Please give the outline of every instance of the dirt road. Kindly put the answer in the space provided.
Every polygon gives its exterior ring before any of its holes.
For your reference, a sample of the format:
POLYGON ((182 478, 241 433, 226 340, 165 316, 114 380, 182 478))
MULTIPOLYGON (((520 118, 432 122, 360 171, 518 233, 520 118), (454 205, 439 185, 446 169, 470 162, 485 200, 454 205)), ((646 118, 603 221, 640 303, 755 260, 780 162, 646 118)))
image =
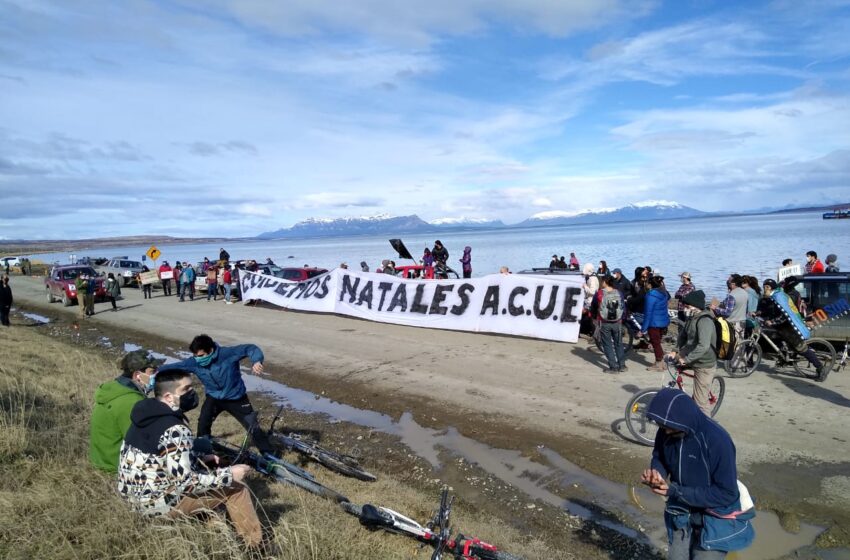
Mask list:
MULTIPOLYGON (((528 452, 542 444, 591 472, 619 482, 633 481, 651 453, 618 435, 626 401, 637 389, 659 385, 660 374, 644 371, 651 354, 631 355, 628 372, 613 376, 601 373, 602 357, 584 341, 572 344, 397 326, 342 317, 291 312, 269 307, 250 307, 206 301, 205 296, 181 303, 156 291, 154 299, 144 300, 138 290, 126 288, 119 313, 106 312, 108 304, 96 304, 97 315, 85 321, 149 334, 186 346, 193 335, 206 332, 223 344, 254 342, 264 349, 271 376, 291 386, 303 388, 352 405, 396 416, 408 410, 421 425, 437 428, 453 427, 491 445, 528 452)), ((730 432, 737 446, 740 474, 763 504, 786 515, 783 519, 792 525, 796 514, 832 528, 827 539, 846 544, 850 505, 850 446, 846 423, 850 406, 850 378, 846 371, 833 374, 823 385, 795 377, 792 372, 770 373, 764 367, 747 379, 727 379, 727 393, 717 420, 730 432)), ((16 301, 55 313, 77 314, 77 308, 47 303, 41 279, 14 277, 12 283, 16 301)))

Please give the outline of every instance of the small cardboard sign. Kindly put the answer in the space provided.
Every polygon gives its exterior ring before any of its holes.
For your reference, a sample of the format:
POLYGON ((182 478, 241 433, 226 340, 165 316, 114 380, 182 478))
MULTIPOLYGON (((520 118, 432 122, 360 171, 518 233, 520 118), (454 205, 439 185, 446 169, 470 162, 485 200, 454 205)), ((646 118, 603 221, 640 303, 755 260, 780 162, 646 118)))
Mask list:
POLYGON ((157 271, 150 271, 148 272, 144 272, 139 275, 141 285, 146 285, 155 283, 158 279, 157 271))
POLYGON ((777 274, 777 281, 780 282, 787 278, 791 276, 800 276, 804 274, 804 270, 801 264, 796 264, 786 267, 780 268, 777 274))
POLYGON ((163 280, 172 280, 174 275, 173 270, 168 270, 166 271, 161 271, 160 274, 160 278, 163 280))

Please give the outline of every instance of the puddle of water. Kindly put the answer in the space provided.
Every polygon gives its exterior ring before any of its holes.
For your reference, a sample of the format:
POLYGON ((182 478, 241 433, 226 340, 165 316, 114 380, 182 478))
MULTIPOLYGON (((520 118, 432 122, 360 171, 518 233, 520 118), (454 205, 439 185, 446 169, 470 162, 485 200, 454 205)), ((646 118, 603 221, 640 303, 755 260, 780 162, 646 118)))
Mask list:
POLYGON ((50 323, 50 319, 44 316, 38 314, 26 312, 27 313, 21 313, 21 315, 34 321, 41 324, 45 324, 50 323))
POLYGON ((124 351, 127 352, 132 352, 138 350, 143 349, 143 347, 135 344, 129 343, 124 343, 124 351))

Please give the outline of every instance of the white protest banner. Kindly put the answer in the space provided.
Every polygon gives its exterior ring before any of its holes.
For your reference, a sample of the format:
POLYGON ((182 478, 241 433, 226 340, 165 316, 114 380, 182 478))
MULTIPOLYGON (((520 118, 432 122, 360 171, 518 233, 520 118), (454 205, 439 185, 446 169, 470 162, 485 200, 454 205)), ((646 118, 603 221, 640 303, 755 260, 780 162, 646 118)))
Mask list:
POLYGON ((304 282, 288 282, 272 277, 240 271, 240 283, 244 299, 259 299, 290 309, 342 314, 376 321, 414 326, 476 332, 488 332, 570 342, 577 342, 583 301, 583 278, 578 276, 493 275, 473 279, 455 280, 406 280, 390 275, 337 269, 304 282))
POLYGON ((167 271, 162 271, 159 273, 162 280, 169 280, 173 279, 173 270, 165 270, 167 271))
POLYGON ((785 267, 779 269, 777 276, 777 281, 780 282, 786 278, 792 276, 799 276, 804 274, 803 268, 801 264, 797 264, 785 267))
POLYGON ((139 274, 140 281, 142 285, 146 285, 155 283, 158 279, 157 271, 149 271, 147 272, 143 272, 139 274))

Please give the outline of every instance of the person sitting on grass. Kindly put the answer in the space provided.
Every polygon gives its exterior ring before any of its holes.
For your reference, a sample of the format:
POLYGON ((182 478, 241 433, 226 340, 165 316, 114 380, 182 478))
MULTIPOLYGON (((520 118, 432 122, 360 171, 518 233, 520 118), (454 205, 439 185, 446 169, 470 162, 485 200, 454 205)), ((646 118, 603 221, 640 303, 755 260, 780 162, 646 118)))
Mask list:
POLYGON ((95 402, 90 421, 89 458, 93 466, 103 471, 113 473, 117 472, 118 459, 122 442, 131 423, 130 418, 131 412, 136 403, 144 399, 146 390, 155 371, 165 361, 150 357, 146 350, 136 350, 126 354, 121 361, 122 374, 113 380, 100 385, 95 394, 95 402))
POLYGON ((121 446, 118 470, 118 492, 136 511, 144 515, 176 518, 195 515, 224 506, 238 534, 249 547, 262 546, 262 530, 249 489, 241 482, 251 470, 247 465, 235 465, 228 467, 216 467, 219 461, 217 456, 209 454, 202 457, 196 450, 204 446, 197 445, 184 413, 197 407, 198 397, 192 386, 191 374, 185 371, 173 370, 155 375, 154 398, 144 399, 135 405, 131 414, 132 423, 121 446))

